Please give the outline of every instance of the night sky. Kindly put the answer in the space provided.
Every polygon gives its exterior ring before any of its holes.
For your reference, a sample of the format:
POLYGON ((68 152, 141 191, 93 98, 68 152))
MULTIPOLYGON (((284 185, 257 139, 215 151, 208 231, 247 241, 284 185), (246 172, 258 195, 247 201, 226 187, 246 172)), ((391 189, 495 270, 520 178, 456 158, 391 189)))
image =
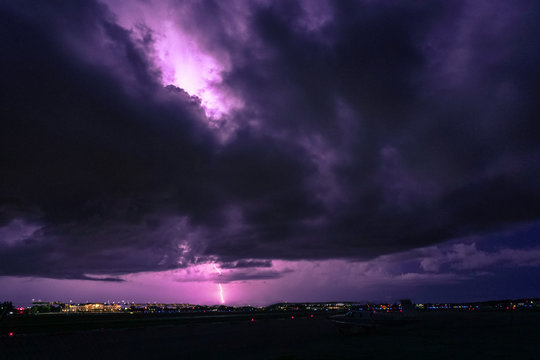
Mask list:
POLYGON ((277 301, 394 301, 407 296, 415 301, 461 301, 540 296, 540 2, 532 0, 406 1, 160 1, 156 0, 58 1, 19 1, 0 2, 1 51, 0 204, 0 299, 28 305, 32 298, 45 300, 221 303, 218 284, 222 286, 226 304, 266 305, 277 301))

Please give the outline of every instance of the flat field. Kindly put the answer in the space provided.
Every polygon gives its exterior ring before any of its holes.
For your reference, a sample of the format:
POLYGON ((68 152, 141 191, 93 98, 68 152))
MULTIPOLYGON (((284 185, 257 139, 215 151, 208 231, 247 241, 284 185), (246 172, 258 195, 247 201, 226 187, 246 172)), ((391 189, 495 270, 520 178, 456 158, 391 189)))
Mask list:
POLYGON ((41 317, 3 323, 0 339, 0 359, 237 359, 461 359, 503 359, 540 360, 540 313, 510 312, 495 313, 491 312, 443 313, 421 313, 417 322, 404 325, 378 328, 375 332, 346 335, 340 335, 336 327, 326 316, 316 315, 312 318, 308 316, 283 317, 272 315, 256 314, 251 322, 251 315, 185 317, 171 316, 154 318, 117 316, 89 316, 65 318, 41 317), (13 336, 6 335, 9 326, 18 329, 13 336))

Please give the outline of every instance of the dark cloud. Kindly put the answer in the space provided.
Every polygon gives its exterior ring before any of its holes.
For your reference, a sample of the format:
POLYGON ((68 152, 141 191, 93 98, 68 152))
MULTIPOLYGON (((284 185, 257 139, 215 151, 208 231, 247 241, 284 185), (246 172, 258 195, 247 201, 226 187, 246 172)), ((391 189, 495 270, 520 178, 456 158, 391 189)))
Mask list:
POLYGON ((258 280, 270 280, 277 279, 281 278, 287 274, 292 272, 291 268, 278 271, 279 270, 255 270, 257 271, 241 270, 227 273, 221 276, 214 281, 217 283, 226 283, 239 281, 258 280))
MULTIPOLYGON (((540 146, 537 140, 540 46, 539 5, 532 1, 511 4, 504 2, 372 2, 236 4, 233 15, 223 2, 176 3, 184 15, 177 22, 217 59, 230 62, 220 87, 245 103, 222 120, 236 129, 225 142, 211 129, 200 100, 175 86, 164 87, 159 83, 160 71, 153 62, 154 30, 141 24, 131 29, 122 28, 106 6, 92 1, 63 4, 24 2, 1 5, 2 55, 0 62, 3 108, 0 136, 0 241, 0 275, 20 275, 101 280, 127 273, 172 269, 206 261, 220 260, 226 269, 270 268, 270 259, 363 259, 433 244, 461 236, 484 233, 540 218, 540 146)), ((229 281, 280 277, 272 271, 255 273, 238 270, 229 281)))
MULTIPOLYGON (((323 136, 328 152, 336 158, 331 165, 334 176, 333 186, 339 188, 342 196, 335 201, 339 204, 325 213, 324 227, 303 228, 295 248, 279 247, 270 249, 279 257, 327 257, 352 252, 369 256, 423 245, 460 235, 491 230, 507 224, 537 219, 539 186, 535 181, 539 167, 538 146, 529 141, 531 135, 539 131, 535 118, 539 103, 533 99, 540 79, 537 69, 531 68, 531 59, 539 59, 540 53, 526 44, 539 43, 538 7, 532 3, 510 6, 504 2, 488 3, 461 2, 446 4, 340 2, 334 9, 332 21, 314 33, 295 26, 303 11, 282 8, 280 3, 253 10, 251 38, 265 44, 262 57, 258 51, 239 53, 246 57, 230 72, 228 81, 265 119, 268 133, 282 131, 294 138, 323 136)), ((233 246, 220 250, 234 253, 233 246)))
POLYGON ((110 277, 97 277, 87 276, 83 276, 79 278, 76 279, 81 280, 102 281, 109 282, 123 282, 126 280, 120 279, 122 278, 110 277))
POLYGON ((263 268, 272 267, 272 263, 271 260, 249 260, 243 259, 236 262, 230 263, 225 263, 221 264, 221 268, 226 269, 250 268, 263 268))

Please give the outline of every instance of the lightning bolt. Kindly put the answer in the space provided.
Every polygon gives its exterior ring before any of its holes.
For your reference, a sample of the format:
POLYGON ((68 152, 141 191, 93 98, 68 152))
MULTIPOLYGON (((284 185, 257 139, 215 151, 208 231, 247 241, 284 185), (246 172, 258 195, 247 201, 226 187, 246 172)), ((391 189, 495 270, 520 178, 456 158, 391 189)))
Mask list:
MULTIPOLYGON (((225 301, 224 300, 223 288, 221 283, 218 283, 219 289, 219 293, 221 302, 223 305, 225 301)), ((217 267, 215 263, 213 263, 213 266, 216 271, 217 272, 220 277, 222 274, 221 270, 217 267)))
POLYGON ((216 270, 219 275, 223 275, 222 274, 221 270, 217 267, 215 263, 213 263, 213 266, 215 270, 216 270))
POLYGON ((224 298, 223 289, 221 283, 218 284, 219 288, 221 303, 224 304, 224 298))

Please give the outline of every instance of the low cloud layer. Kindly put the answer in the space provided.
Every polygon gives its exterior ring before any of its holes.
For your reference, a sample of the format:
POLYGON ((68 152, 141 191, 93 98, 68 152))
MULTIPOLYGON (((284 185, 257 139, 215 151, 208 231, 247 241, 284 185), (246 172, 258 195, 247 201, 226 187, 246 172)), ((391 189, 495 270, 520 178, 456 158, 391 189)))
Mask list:
POLYGON ((478 249, 475 243, 470 244, 455 244, 448 251, 444 252, 437 248, 427 250, 425 256, 421 261, 421 266, 423 270, 431 272, 437 272, 443 267, 447 266, 456 270, 469 270, 482 269, 495 266, 516 267, 531 267, 540 266, 540 248, 524 249, 503 249, 493 252, 487 252, 478 249))
MULTIPOLYGON (((426 248, 461 237, 485 234, 540 220, 540 163, 539 122, 540 46, 539 6, 537 2, 471 1, 418 3, 410 2, 213 2, 138 2, 131 8, 110 0, 106 4, 90 1, 65 4, 23 1, 0 5, 0 25, 4 36, 0 61, 3 106, 0 135, 0 275, 37 276, 64 279, 118 280, 123 274, 169 270, 214 262, 234 271, 225 281, 280 278, 283 274, 272 267, 272 260, 364 260, 426 248), (173 30, 194 44, 193 57, 203 59, 200 70, 219 69, 219 74, 197 98, 177 85, 164 86, 170 70, 161 53, 166 36, 156 25, 164 13, 173 30), (137 15, 136 8, 155 7, 146 20, 137 15)), ((447 267, 470 271, 494 264, 538 266, 526 249, 482 251, 470 243, 454 246, 449 252, 423 252, 423 277, 447 267)))

